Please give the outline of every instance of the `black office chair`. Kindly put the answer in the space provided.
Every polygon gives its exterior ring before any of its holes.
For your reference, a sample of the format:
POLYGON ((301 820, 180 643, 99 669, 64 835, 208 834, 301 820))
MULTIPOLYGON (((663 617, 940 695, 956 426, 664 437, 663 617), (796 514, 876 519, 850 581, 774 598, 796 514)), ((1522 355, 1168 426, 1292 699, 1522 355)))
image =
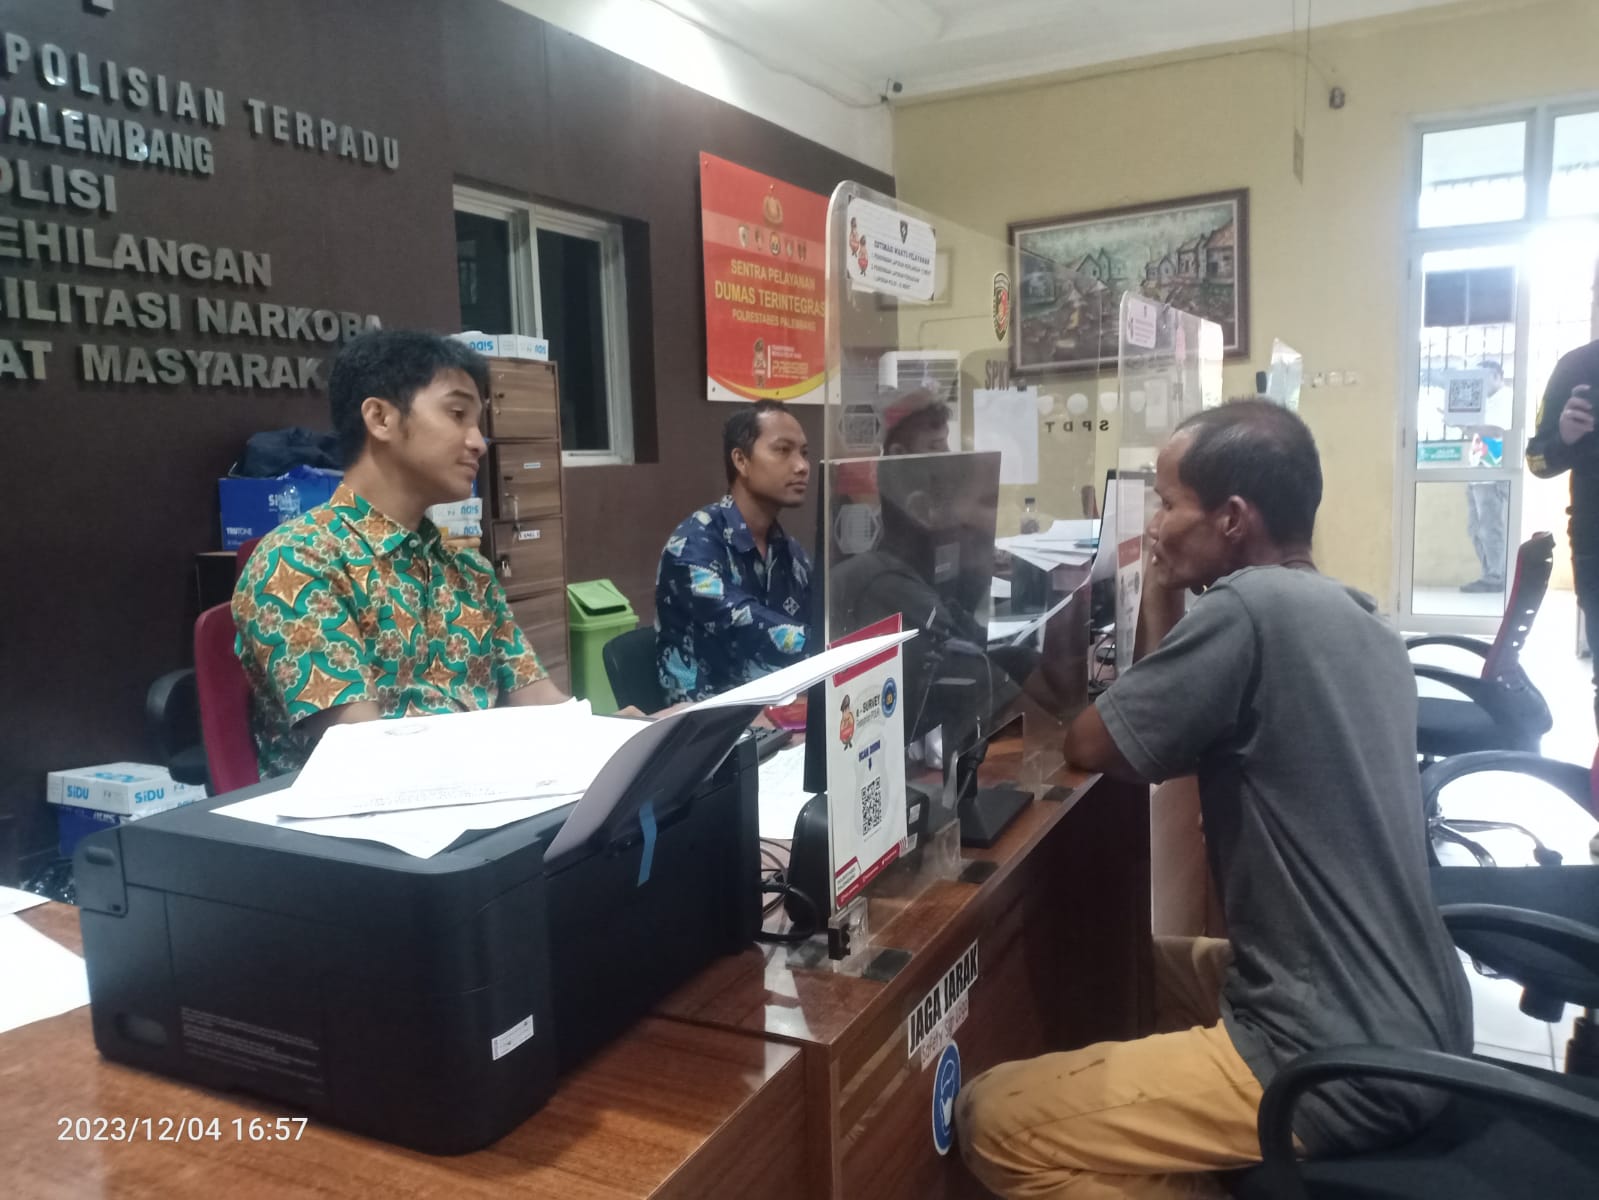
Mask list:
POLYGON ((1497 636, 1490 645, 1476 639, 1450 635, 1435 635, 1406 639, 1407 649, 1438 645, 1449 646, 1477 654, 1485 660, 1481 676, 1472 676, 1431 666, 1414 664, 1415 676, 1446 685, 1462 697, 1422 697, 1419 702, 1418 751, 1425 759, 1434 760, 1474 751, 1497 749, 1536 751, 1543 735, 1553 726, 1548 705, 1519 664, 1519 655, 1545 594, 1552 569, 1554 540, 1550 533, 1536 533, 1519 548, 1514 579, 1497 636))
MULTIPOLYGON (((1286 1065, 1265 1089, 1258 1120, 1262 1165, 1226 1177, 1227 1188, 1240 1200, 1437 1200, 1503 1200, 1515 1196, 1541 1200, 1599 1194, 1599 1080, 1430 1051, 1384 1046, 1348 1046, 1313 1052, 1286 1065), (1300 1163, 1293 1152, 1293 1107, 1305 1091, 1332 1079, 1382 1077, 1432 1085, 1448 1095, 1444 1109, 1414 1139, 1363 1154, 1300 1163)), ((1521 948, 1505 964, 1534 950, 1557 967, 1545 972, 1525 956, 1519 969, 1527 986, 1568 989, 1568 998, 1579 1003, 1599 986, 1599 929, 1561 916, 1488 904, 1446 905, 1441 910, 1455 940, 1473 953, 1516 942, 1521 948)), ((1476 868, 1453 868, 1481 876, 1505 874, 1476 868)))
POLYGON ((147 691, 145 713, 147 738, 157 763, 165 766, 174 780, 183 784, 208 785, 207 762, 201 732, 195 674, 191 668, 167 673, 156 680, 147 691))
POLYGON ((1523 751, 1491 750, 1453 756, 1426 768, 1422 777, 1424 813, 1427 824, 1429 858, 1436 867, 1440 861, 1435 850, 1440 842, 1460 845, 1471 853, 1481 867, 1498 866, 1490 850, 1468 835, 1494 831, 1514 831, 1530 841, 1534 858, 1539 865, 1560 865, 1563 856, 1545 845, 1532 830, 1511 820, 1455 819, 1443 813, 1440 797, 1445 788, 1470 775, 1494 772, 1516 773, 1543 781, 1566 794, 1580 807, 1598 817, 1593 797, 1592 769, 1523 751))
MULTIPOLYGON (((1438 841, 1462 845, 1474 855, 1477 866, 1440 866, 1435 855, 1431 878, 1435 897, 1442 906, 1491 905, 1531 911, 1599 927, 1599 864, 1563 862, 1561 854, 1547 846, 1527 827, 1509 820, 1464 821, 1444 816, 1440 797, 1445 788, 1463 778, 1487 772, 1510 772, 1541 780, 1559 789, 1589 816, 1599 816, 1591 785, 1592 769, 1518 752, 1484 752, 1447 759, 1423 773, 1423 799, 1430 831, 1438 841), (1536 866, 1499 866, 1489 851, 1468 834, 1497 830, 1513 831, 1531 841, 1536 866)), ((1566 1071, 1599 1078, 1599 971, 1584 976, 1586 968, 1563 961, 1532 938, 1473 930, 1455 939, 1481 973, 1522 982, 1521 1011, 1544 1022, 1560 1021, 1567 1003, 1579 1004, 1586 1010, 1575 1024, 1567 1050, 1566 1071)))
POLYGON ((612 639, 602 647, 602 657, 610 687, 619 707, 632 706, 647 714, 657 712, 667 707, 661 684, 656 654, 656 636, 653 626, 643 626, 612 639))

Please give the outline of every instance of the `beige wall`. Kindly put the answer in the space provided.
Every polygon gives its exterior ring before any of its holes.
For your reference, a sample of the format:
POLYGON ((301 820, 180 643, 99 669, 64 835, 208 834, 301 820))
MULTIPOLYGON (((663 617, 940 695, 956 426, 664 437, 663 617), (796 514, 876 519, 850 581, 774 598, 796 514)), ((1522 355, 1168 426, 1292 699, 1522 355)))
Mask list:
POLYGON ((1401 344, 1405 240, 1414 119, 1592 92, 1599 84, 1599 4, 1591 0, 1494 0, 1432 13, 1333 27, 1313 39, 1304 185, 1292 173, 1292 131, 1302 92, 1300 62, 1286 42, 1237 46, 1183 61, 1136 64, 1057 82, 902 106, 896 116, 896 178, 901 198, 1002 239, 1008 222, 1247 186, 1250 193, 1251 356, 1227 369, 1228 394, 1253 391, 1253 372, 1267 363, 1274 335, 1305 353, 1307 371, 1358 371, 1359 386, 1305 392, 1301 410, 1321 443, 1327 487, 1316 550, 1324 569, 1393 603, 1395 449, 1404 357, 1401 344), (1330 111, 1326 95, 1332 83, 1346 89, 1347 107, 1330 111))

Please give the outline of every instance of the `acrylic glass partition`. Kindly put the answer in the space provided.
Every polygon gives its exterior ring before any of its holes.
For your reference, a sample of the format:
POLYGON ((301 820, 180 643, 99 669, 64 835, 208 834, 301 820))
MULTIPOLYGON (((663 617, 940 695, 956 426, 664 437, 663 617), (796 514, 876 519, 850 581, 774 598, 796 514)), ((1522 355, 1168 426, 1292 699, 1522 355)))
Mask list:
POLYGON ((1122 298, 1120 314, 1118 389, 1123 416, 1116 468, 1114 514, 1106 519, 1116 538, 1114 668, 1123 671, 1131 664, 1142 586, 1149 566, 1144 531, 1158 501, 1154 488, 1156 461, 1161 449, 1182 422, 1202 409, 1223 403, 1224 334, 1221 326, 1145 296, 1129 294, 1122 298))
MULTIPOLYGON (((1020 788, 1035 788, 1060 765, 1063 727, 1089 701, 1091 624, 1096 609, 1089 585, 1108 466, 1115 464, 1118 432, 1116 293, 1093 273, 1100 265, 1039 244, 1022 252, 1005 240, 847 182, 831 198, 828 229, 827 300, 828 366, 819 562, 825 591, 825 639, 831 643, 894 613, 920 633, 905 648, 903 694, 908 784, 930 809, 919 833, 913 828, 903 858, 867 889, 865 908, 891 917, 895 903, 960 869, 957 802, 983 752, 1020 788)), ((880 917, 851 912, 853 947, 882 946, 880 917)))

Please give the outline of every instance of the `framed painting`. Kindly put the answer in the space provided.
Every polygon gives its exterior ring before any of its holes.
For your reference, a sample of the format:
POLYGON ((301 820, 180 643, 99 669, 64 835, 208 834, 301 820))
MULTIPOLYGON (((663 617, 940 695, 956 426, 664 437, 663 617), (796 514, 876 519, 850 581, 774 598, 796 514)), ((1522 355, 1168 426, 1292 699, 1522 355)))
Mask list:
POLYGON ((1227 358, 1246 357, 1249 345, 1248 270, 1248 190, 1242 189, 1010 225, 1016 296, 1015 367, 1018 373, 1065 372, 1116 367, 1119 303, 1129 291, 1214 321, 1222 327, 1227 358))

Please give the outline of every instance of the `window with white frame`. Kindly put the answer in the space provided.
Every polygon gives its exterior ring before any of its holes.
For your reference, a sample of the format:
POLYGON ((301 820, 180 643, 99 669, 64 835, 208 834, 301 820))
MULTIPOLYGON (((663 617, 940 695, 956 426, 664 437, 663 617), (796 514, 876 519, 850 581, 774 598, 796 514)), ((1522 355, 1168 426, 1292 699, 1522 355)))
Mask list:
POLYGON ((455 205, 458 281, 463 330, 487 333, 517 333, 546 338, 559 369, 563 460, 569 465, 633 461, 632 415, 623 236, 620 223, 594 216, 511 199, 466 188, 456 188, 455 205))

